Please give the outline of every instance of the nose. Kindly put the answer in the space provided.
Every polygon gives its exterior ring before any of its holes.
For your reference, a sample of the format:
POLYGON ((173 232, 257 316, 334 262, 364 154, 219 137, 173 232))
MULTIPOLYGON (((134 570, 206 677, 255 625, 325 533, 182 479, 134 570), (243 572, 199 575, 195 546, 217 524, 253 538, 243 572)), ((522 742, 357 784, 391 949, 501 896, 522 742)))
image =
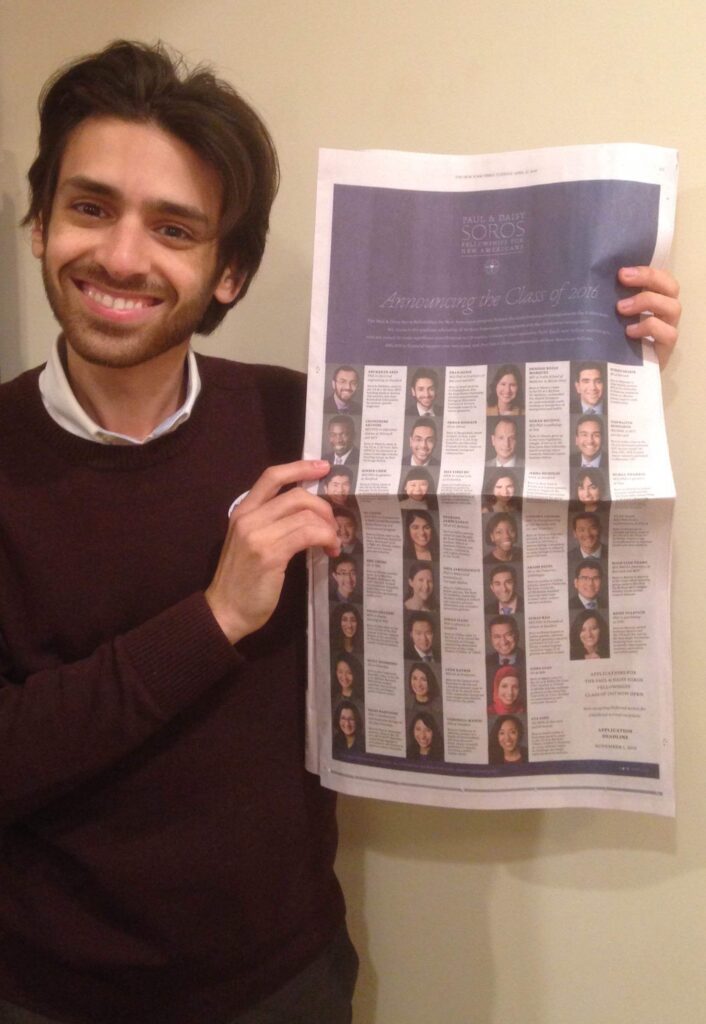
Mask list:
POLYGON ((137 217, 124 215, 105 228, 95 253, 96 260, 113 279, 121 281, 134 276, 145 277, 150 270, 149 251, 149 237, 146 230, 137 217))

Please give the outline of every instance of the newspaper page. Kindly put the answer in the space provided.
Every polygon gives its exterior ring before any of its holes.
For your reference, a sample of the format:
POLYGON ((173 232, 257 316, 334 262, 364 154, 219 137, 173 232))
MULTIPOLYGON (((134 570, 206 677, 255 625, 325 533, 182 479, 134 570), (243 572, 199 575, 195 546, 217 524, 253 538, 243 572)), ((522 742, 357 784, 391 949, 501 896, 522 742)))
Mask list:
POLYGON ((330 459, 332 469, 317 490, 332 504, 343 552, 333 560, 320 552, 310 557, 310 664, 306 763, 328 787, 351 794, 453 807, 502 808, 581 806, 674 814, 673 747, 669 617, 670 538, 674 491, 665 432, 658 365, 649 344, 628 342, 614 303, 625 294, 615 278, 618 267, 666 263, 674 221, 677 167, 676 151, 633 144, 561 148, 470 157, 322 150, 319 165, 305 457, 330 459))

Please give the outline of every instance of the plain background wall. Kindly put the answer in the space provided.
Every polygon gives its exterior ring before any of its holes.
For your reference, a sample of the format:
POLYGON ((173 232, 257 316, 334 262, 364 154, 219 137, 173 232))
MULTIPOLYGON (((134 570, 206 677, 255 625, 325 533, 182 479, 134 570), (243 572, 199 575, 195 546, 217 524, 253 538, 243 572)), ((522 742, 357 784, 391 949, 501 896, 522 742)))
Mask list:
POLYGON ((706 7, 702 1, 508 0, 501 5, 459 0, 241 0, 121 0, 0 0, 0 365, 4 380, 44 359, 55 330, 24 233, 16 227, 25 203, 24 174, 35 150, 36 96, 44 80, 60 63, 120 36, 151 41, 161 37, 195 60, 209 59, 259 108, 279 145, 283 177, 265 263, 247 298, 202 351, 305 367, 309 308, 317 147, 322 146, 473 153, 605 141, 638 141, 673 146, 681 151, 681 184, 673 268, 681 282, 685 311, 680 349, 663 378, 673 461, 680 494, 674 543, 673 627, 677 730, 678 817, 675 822, 639 815, 579 811, 480 813, 415 808, 372 801, 341 799, 340 876, 348 896, 351 927, 363 959, 355 1024, 497 1024, 512 1020, 526 1024, 701 1023, 706 1017, 706 940, 705 683, 701 645, 705 559, 703 424, 694 411, 704 409, 704 317, 702 253, 706 234, 706 159, 704 147, 706 7))

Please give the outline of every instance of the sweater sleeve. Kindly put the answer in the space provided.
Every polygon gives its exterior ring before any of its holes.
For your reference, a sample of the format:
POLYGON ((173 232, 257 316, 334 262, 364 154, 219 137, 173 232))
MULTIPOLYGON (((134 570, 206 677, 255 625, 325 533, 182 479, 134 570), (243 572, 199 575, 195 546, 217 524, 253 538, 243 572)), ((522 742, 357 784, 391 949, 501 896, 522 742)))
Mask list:
MULTIPOLYGON (((0 823, 7 823, 43 806, 106 769, 140 745, 241 663, 242 657, 231 647, 212 615, 203 594, 197 592, 134 629, 98 647, 90 656, 74 663, 38 672, 20 683, 10 682, 5 674, 0 677, 0 823)), ((8 660, 0 637, 0 664, 8 660)))

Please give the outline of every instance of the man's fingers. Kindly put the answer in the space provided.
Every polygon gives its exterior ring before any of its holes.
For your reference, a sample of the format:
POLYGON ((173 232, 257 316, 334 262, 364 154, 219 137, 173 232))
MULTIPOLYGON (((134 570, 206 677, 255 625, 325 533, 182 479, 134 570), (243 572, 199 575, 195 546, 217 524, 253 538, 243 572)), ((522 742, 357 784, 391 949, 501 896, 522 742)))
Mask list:
POLYGON ((626 334, 633 340, 645 339, 653 341, 661 369, 665 366, 671 355, 678 339, 678 330, 657 317, 645 317, 635 324, 631 324, 626 327, 626 334))
POLYGON ((637 289, 657 292, 675 299, 679 297, 679 284, 669 271, 645 266, 621 268, 618 272, 618 278, 624 286, 637 289))
POLYGON ((617 304, 617 309, 622 316, 633 316, 648 312, 675 328, 679 322, 681 311, 681 305, 677 299, 655 291, 642 291, 637 294, 620 300, 617 304))
POLYGON ((269 501, 276 496, 283 487, 301 482, 315 481, 326 475, 330 468, 330 464, 324 460, 299 460, 294 462, 272 466, 266 469, 257 480, 246 497, 236 508, 235 512, 249 511, 269 501))

